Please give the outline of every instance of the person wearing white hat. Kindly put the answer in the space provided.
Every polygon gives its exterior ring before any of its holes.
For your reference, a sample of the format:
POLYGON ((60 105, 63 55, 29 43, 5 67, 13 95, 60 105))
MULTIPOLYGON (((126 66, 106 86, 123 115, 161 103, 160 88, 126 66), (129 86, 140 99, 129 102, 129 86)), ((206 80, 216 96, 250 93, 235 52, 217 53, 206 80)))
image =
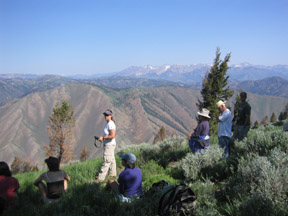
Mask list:
POLYGON ((220 114, 218 117, 218 134, 219 146, 222 148, 224 148, 224 153, 226 157, 229 157, 229 147, 228 149, 229 142, 232 136, 232 114, 230 110, 226 107, 225 103, 226 101, 219 100, 216 104, 220 112, 220 114))
POLYGON ((205 148, 206 149, 209 149, 210 145, 209 128, 209 124, 208 120, 212 117, 209 116, 209 110, 208 110, 204 108, 199 112, 197 112, 200 122, 196 128, 194 130, 189 140, 189 146, 193 153, 204 153, 205 148))

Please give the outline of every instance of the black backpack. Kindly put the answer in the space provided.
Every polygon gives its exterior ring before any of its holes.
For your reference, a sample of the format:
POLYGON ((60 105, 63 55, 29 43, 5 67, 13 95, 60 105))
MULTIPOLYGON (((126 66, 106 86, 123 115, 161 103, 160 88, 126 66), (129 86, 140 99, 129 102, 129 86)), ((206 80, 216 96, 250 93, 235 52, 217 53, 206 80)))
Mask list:
POLYGON ((197 199, 193 191, 188 187, 184 185, 177 185, 172 188, 163 194, 159 202, 158 210, 158 214, 161 216, 166 216, 177 215, 182 216, 189 215, 193 215, 193 212, 196 206, 196 199, 197 199))
POLYGON ((151 188, 146 192, 146 194, 151 195, 155 194, 156 193, 162 193, 167 190, 164 189, 170 185, 170 184, 164 180, 161 180, 161 181, 154 183, 153 184, 151 188))

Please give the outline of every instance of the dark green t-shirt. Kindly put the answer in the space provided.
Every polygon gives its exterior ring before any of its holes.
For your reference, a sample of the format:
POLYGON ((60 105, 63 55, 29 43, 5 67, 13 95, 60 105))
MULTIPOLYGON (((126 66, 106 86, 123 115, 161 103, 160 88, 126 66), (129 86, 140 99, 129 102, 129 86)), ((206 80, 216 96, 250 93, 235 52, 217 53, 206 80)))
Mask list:
MULTIPOLYGON (((246 117, 248 114, 250 117, 251 113, 251 106, 246 102, 244 103, 240 103, 238 108, 238 112, 236 124, 239 125, 244 125, 246 117)), ((249 125, 250 123, 250 118, 249 120, 249 125)))

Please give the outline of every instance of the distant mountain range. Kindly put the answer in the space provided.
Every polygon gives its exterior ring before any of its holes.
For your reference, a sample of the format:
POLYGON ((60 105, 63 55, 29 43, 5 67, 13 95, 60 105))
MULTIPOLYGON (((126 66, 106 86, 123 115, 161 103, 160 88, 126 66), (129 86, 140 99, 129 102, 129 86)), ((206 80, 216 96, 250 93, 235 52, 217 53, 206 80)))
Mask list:
MULTIPOLYGON (((25 159, 29 158, 39 164, 42 163, 45 153, 43 146, 49 144, 49 139, 46 127, 49 117, 56 102, 64 99, 69 101, 72 105, 75 112, 76 124, 75 133, 76 141, 76 145, 73 150, 75 155, 79 156, 82 150, 85 145, 93 158, 102 154, 101 149, 96 149, 93 145, 93 135, 101 135, 103 127, 105 123, 102 113, 105 109, 109 108, 113 110, 116 121, 117 129, 117 150, 124 145, 137 144, 144 142, 152 143, 154 137, 162 125, 166 128, 168 135, 177 134, 184 136, 188 135, 197 124, 195 118, 197 111, 196 102, 200 96, 200 90, 175 86, 149 87, 139 87, 124 89, 115 89, 97 85, 73 83, 46 90, 31 93, 21 98, 0 107, 0 120, 1 124, 0 137, 0 155, 1 159, 11 163, 15 156, 25 159)), ((287 103, 287 98, 271 96, 265 96, 249 93, 248 98, 252 108, 252 123, 256 120, 261 121, 265 115, 271 116, 272 112, 279 114, 287 103)), ((227 104, 233 107, 233 97, 227 104)))
MULTIPOLYGON (((201 82, 206 72, 210 70, 211 65, 205 64, 197 64, 195 65, 186 66, 180 65, 166 65, 158 67, 151 66, 137 67, 133 66, 117 73, 118 76, 122 76, 137 77, 153 79, 163 79, 172 81, 177 82, 190 83, 194 83, 201 82)), ((230 81, 260 80, 268 77, 272 77, 276 76, 281 77, 284 79, 288 79, 288 65, 267 66, 263 66, 251 65, 246 63, 244 64, 236 65, 232 65, 229 69, 227 75, 231 76, 230 77, 230 81)))
MULTIPOLYGON (((181 70, 179 73, 171 72, 170 77, 166 78, 159 73, 158 77, 145 75, 144 74, 136 76, 136 72, 130 68, 129 73, 123 72, 123 76, 120 76, 120 72, 116 75, 106 77, 94 78, 81 77, 77 79, 75 78, 50 75, 39 76, 27 75, 10 75, 0 74, 0 106, 17 99, 32 93, 52 89, 56 87, 74 83, 92 84, 102 86, 108 86, 114 88, 129 88, 143 86, 149 87, 164 86, 177 86, 200 89, 202 85, 201 81, 191 81, 187 78, 187 82, 178 81, 180 76, 182 80, 188 75, 181 70), (151 78, 145 78, 145 76, 149 77, 151 78)), ((286 73, 282 73, 282 77, 271 76, 271 77, 258 80, 254 80, 242 81, 229 79, 230 88, 235 90, 240 89, 253 93, 264 95, 271 95, 288 97, 288 93, 287 88, 288 84, 288 80, 284 79, 286 73)), ((242 78, 250 73, 243 72, 242 78)), ((200 75, 195 74, 194 76, 199 79, 200 75)), ((165 68, 162 68, 162 75, 165 68)), ((152 70, 151 68, 146 70, 152 70)))
MULTIPOLYGON (((67 78, 76 79, 95 79, 105 77, 109 77, 113 76, 120 77, 125 77, 142 78, 153 79, 168 80, 173 82, 194 83, 201 82, 207 71, 209 71, 212 65, 210 64, 195 64, 193 65, 173 65, 153 66, 149 65, 145 66, 133 66, 118 72, 106 74, 82 75, 73 75, 67 76, 67 78)), ((242 63, 244 64, 231 65, 227 73, 230 77, 230 81, 245 81, 249 80, 253 81, 262 79, 270 77, 280 77, 284 79, 288 79, 288 65, 262 66, 264 65, 254 65, 247 63, 242 63)), ((34 79, 39 77, 41 75, 27 74, 0 74, 0 78, 5 79, 3 78, 10 79, 14 78, 29 79, 34 79)))

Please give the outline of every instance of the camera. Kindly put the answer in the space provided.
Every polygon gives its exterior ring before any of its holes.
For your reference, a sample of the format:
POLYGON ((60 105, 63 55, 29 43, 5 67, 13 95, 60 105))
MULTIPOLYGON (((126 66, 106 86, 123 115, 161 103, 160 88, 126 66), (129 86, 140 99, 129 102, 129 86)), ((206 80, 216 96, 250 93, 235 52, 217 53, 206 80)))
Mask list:
POLYGON ((100 137, 96 136, 93 137, 97 140, 99 140, 100 137))

